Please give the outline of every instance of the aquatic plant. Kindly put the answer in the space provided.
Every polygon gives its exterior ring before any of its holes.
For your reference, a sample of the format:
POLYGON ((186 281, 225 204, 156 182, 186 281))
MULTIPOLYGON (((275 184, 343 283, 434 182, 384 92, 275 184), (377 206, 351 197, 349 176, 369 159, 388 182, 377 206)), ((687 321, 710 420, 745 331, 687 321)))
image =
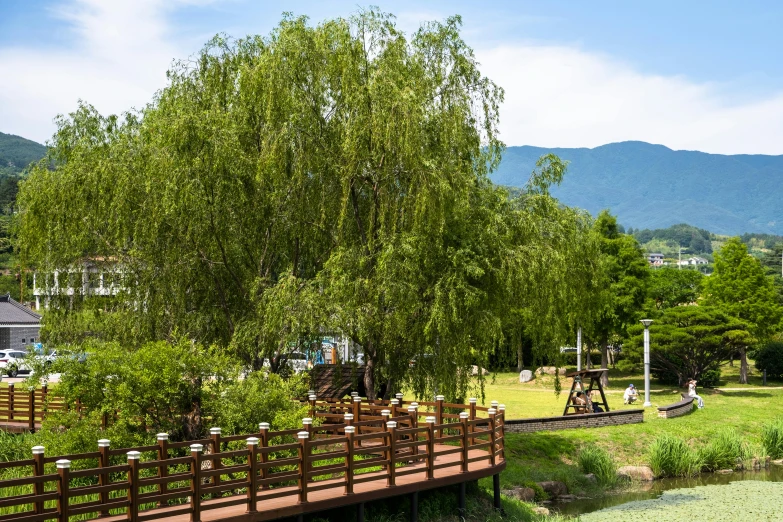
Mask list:
POLYGON ((583 447, 579 452, 577 459, 578 464, 582 472, 586 474, 593 473, 600 485, 611 486, 615 484, 617 479, 616 470, 616 465, 612 457, 604 448, 592 445, 583 447))
POLYGON ((701 462, 698 453, 691 448, 680 438, 667 434, 662 434, 655 439, 649 448, 649 464, 656 477, 685 477, 697 475, 701 468, 701 462))
POLYGON ((763 426, 761 436, 763 446, 767 455, 774 459, 783 458, 783 417, 779 417, 771 422, 763 426))
POLYGON ((745 461, 750 459, 752 455, 748 445, 734 428, 724 428, 717 433, 714 437, 710 439, 709 443, 699 449, 698 456, 701 463, 701 470, 710 472, 725 469, 734 469, 737 467, 743 467, 745 461))

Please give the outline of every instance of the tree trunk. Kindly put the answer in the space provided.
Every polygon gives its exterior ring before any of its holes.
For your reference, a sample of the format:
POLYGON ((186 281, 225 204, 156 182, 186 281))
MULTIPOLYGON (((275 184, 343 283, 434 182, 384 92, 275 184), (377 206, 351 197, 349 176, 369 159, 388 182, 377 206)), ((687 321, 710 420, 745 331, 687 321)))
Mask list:
MULTIPOLYGON (((608 342, 604 342, 601 346, 601 368, 608 368, 608 342)), ((603 372, 601 376, 601 383, 604 387, 608 386, 608 372, 603 372)))
POLYGON ((739 384, 747 384, 748 376, 748 366, 746 352, 746 348, 742 347, 740 350, 740 371, 739 384))
POLYGON ((521 339, 521 335, 516 338, 517 344, 517 372, 521 372, 523 369, 523 344, 521 339))

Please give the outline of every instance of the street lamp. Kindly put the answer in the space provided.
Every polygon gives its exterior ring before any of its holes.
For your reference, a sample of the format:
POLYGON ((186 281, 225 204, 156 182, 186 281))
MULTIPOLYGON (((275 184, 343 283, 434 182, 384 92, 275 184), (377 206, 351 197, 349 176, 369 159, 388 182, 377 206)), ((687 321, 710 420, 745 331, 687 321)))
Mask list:
POLYGON ((650 319, 644 319, 640 321, 644 326, 644 368, 645 390, 645 401, 643 405, 645 407, 651 407, 650 396, 650 345, 649 328, 653 321, 650 319))
POLYGON ((577 333, 577 371, 581 371, 582 341, 582 329, 583 328, 579 327, 577 333))

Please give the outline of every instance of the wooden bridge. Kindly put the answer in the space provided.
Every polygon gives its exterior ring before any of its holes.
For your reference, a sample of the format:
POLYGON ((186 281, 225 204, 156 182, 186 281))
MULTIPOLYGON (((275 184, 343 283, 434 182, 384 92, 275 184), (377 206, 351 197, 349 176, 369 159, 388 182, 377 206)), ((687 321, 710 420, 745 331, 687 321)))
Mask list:
POLYGON ((419 491, 460 484, 460 510, 464 511, 465 482, 493 475, 496 508, 500 507, 499 474, 505 467, 504 448, 504 407, 494 402, 492 408, 478 407, 474 398, 468 405, 445 403, 441 395, 433 402, 407 403, 400 398, 389 401, 366 401, 357 397, 341 400, 317 400, 312 394, 308 400, 311 417, 304 419, 302 428, 271 432, 267 423, 261 423, 256 434, 223 436, 219 428, 212 428, 208 439, 180 442, 169 441, 167 433, 158 434, 156 445, 118 449, 111 448, 109 440, 98 440, 98 451, 64 456, 45 456, 45 447, 33 447, 30 460, 0 463, 0 469, 14 469, 15 478, 0 480, 0 522, 68 521, 72 517, 138 522, 156 519, 187 522, 227 520, 237 522, 255 522, 291 517, 301 520, 304 514, 355 505, 359 522, 364 520, 364 502, 407 494, 411 501, 410 519, 416 521, 419 491))

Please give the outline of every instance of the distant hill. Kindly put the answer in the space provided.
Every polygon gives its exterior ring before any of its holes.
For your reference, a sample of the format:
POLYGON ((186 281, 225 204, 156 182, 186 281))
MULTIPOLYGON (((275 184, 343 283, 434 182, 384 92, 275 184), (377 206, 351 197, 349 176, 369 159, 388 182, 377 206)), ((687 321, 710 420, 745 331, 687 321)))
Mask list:
POLYGON ((40 159, 45 156, 47 150, 45 146, 38 143, 21 137, 0 132, 0 175, 17 175, 21 173, 27 165, 40 159))
POLYGON ((674 151, 664 146, 630 141, 610 144, 594 148, 545 148, 526 146, 508 148, 498 169, 491 177, 495 183, 516 187, 524 185, 538 158, 545 153, 552 152, 570 162, 568 174, 561 186, 553 188, 552 193, 567 205, 581 207, 594 214, 607 207, 625 227, 657 229, 680 223, 687 223, 720 234, 736 235, 748 232, 783 234, 783 156, 749 155, 720 155, 691 151, 674 151))

